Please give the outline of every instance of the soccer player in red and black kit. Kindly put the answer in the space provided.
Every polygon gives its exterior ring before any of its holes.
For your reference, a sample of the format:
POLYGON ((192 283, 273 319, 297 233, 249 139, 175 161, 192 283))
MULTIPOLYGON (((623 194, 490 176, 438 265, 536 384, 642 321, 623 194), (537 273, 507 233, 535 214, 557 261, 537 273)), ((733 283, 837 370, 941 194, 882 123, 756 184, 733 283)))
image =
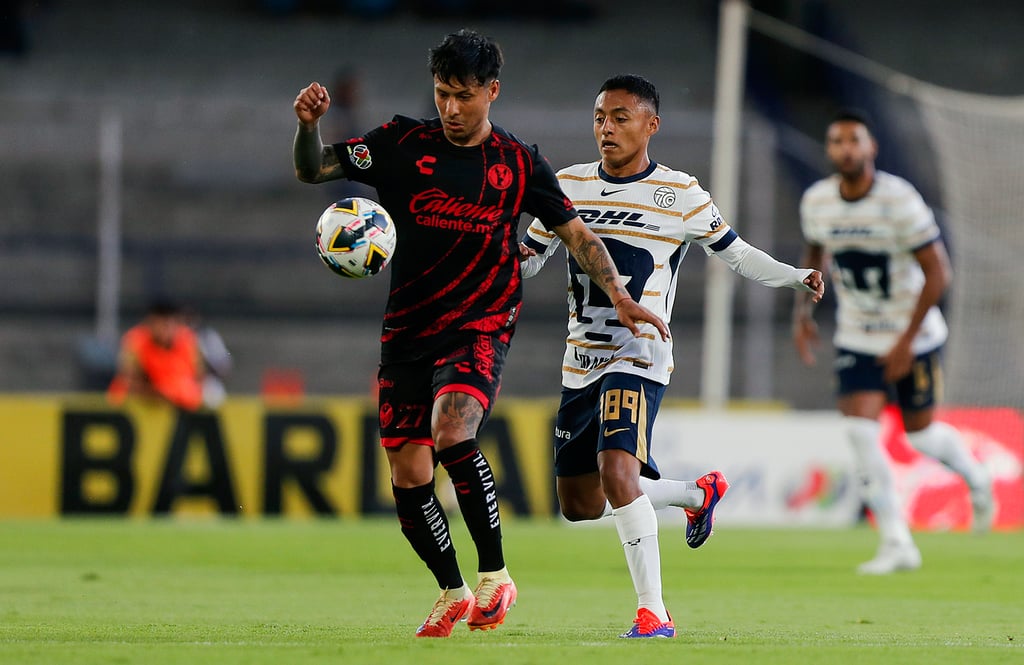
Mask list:
POLYGON ((489 121, 489 111, 500 90, 501 49, 492 39, 463 29, 430 50, 429 63, 438 118, 419 120, 399 115, 363 136, 325 146, 317 124, 331 104, 327 89, 315 82, 301 90, 293 105, 299 122, 293 145, 297 178, 314 184, 343 177, 373 186, 396 223, 398 242, 391 268, 390 291, 383 323, 379 382, 379 426, 390 469, 401 531, 435 577, 442 593, 416 636, 447 638, 458 621, 466 617, 470 630, 497 628, 518 593, 505 565, 494 477, 475 439, 496 397, 504 362, 520 310, 522 292, 517 224, 522 213, 532 214, 560 238, 594 283, 611 297, 619 323, 636 334, 669 336, 664 322, 630 297, 604 245, 583 223, 540 152, 489 121), (478 553, 478 584, 472 592, 461 576, 446 516, 434 492, 435 463, 442 463, 455 487, 459 506, 478 553))

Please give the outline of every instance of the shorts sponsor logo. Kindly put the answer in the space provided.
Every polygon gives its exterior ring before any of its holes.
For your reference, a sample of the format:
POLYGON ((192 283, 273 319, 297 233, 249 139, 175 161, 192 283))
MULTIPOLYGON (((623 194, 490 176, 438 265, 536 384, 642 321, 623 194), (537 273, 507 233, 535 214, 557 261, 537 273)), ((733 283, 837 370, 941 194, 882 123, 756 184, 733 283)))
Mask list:
POLYGON ((381 427, 387 427, 392 423, 394 416, 394 411, 390 403, 384 403, 380 405, 379 414, 379 420, 381 427))
POLYGON ((837 370, 849 369, 856 365, 856 356, 848 354, 837 355, 834 361, 834 369, 837 370))
POLYGON ((473 353, 475 360, 477 371, 488 380, 493 380, 493 348, 490 336, 483 335, 478 337, 473 346, 473 353))

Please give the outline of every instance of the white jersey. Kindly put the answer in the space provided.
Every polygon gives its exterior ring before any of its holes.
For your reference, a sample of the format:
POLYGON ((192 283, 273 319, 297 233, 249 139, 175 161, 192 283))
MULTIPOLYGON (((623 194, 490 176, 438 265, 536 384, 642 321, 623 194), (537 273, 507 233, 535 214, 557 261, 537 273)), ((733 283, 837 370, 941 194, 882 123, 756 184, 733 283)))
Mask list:
MULTIPOLYGON (((840 196, 838 174, 818 181, 804 193, 800 206, 801 224, 804 237, 809 243, 822 246, 831 257, 831 269, 838 305, 834 344, 839 347, 866 354, 882 355, 889 351, 909 324, 925 280, 924 274, 914 255, 914 251, 940 239, 940 232, 932 213, 912 184, 897 176, 877 170, 870 192, 856 201, 846 201, 840 196)), ((947 327, 939 309, 933 306, 924 319, 911 348, 915 354, 926 353, 942 345, 947 338, 947 327)))
MULTIPOLYGON (((777 262, 744 242, 722 219, 711 198, 693 176, 653 163, 642 173, 624 179, 605 175, 598 162, 570 166, 557 173, 561 187, 573 202, 582 220, 605 244, 631 297, 668 323, 673 309, 679 266, 691 243, 697 243, 709 254, 730 250, 722 255, 736 271, 769 285, 798 287, 808 273, 777 262)), ((618 321, 611 301, 601 288, 594 286, 574 258, 567 253, 569 287, 569 316, 567 346, 562 365, 563 386, 578 389, 597 380, 608 371, 639 375, 667 385, 673 368, 672 341, 663 341, 653 325, 641 324, 641 337, 636 337, 618 321)), ((534 220, 522 241, 539 253, 521 265, 525 278, 536 273, 561 244, 558 237, 534 220)))

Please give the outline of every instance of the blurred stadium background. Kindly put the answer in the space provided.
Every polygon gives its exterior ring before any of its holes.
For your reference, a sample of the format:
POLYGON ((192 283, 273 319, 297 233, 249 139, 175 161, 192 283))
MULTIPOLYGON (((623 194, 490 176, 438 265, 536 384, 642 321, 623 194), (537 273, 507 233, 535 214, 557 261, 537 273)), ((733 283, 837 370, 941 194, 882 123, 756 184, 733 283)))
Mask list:
MULTIPOLYGON (((299 88, 313 78, 331 85, 342 76, 354 77, 359 89, 350 121, 334 107, 324 126, 325 137, 360 132, 398 113, 432 113, 424 54, 443 34, 465 23, 495 36, 507 52, 502 94, 494 119, 540 147, 555 166, 595 159, 588 116, 596 88, 608 75, 628 69, 649 76, 663 91, 665 123, 653 146, 654 158, 695 175, 715 194, 710 170, 718 2, 704 0, 622 3, 596 0, 502 3, 464 1, 228 0, 133 3, 47 0, 5 3, 8 18, 21 6, 21 37, 8 37, 0 63, 0 148, 5 166, 0 174, 0 341, 0 391, 64 391, 95 387, 97 364, 115 341, 97 322, 97 221, 112 185, 118 193, 124 252, 116 333, 135 321, 153 295, 171 295, 196 307, 225 337, 236 361, 229 388, 234 393, 257 393, 268 368, 297 369, 311 394, 364 393, 371 384, 386 279, 344 284, 320 267, 311 250, 312 227, 318 214, 346 185, 312 187, 296 182, 290 165, 291 101, 299 88), (121 148, 120 177, 111 185, 99 165, 104 126, 121 148)), ((804 186, 825 172, 820 139, 830 109, 851 103, 881 111, 879 87, 755 33, 749 44, 738 211, 731 216, 735 227, 752 242, 794 263, 800 250, 796 202, 804 186)), ((1016 2, 843 2, 774 0, 752 6, 912 76, 951 88, 994 94, 1020 94, 1024 58, 1016 32, 1024 13, 1016 2)), ((735 303, 731 398, 779 400, 796 408, 830 408, 830 373, 800 367, 788 341, 789 293, 743 285, 735 303)), ((505 377, 504 394, 528 394, 557 385, 565 306, 561 272, 555 267, 527 285, 527 305, 505 377)), ((696 398, 700 383, 705 256, 691 253, 684 264, 673 324, 680 349, 669 397, 696 398)), ((881 113, 882 166, 912 179, 940 212, 945 209, 930 143, 881 113)))
MULTIPOLYGON (((486 2, 475 0, 189 0, 124 3, 89 0, 7 1, 0 4, 4 24, 0 42, 0 394, 81 393, 104 388, 119 333, 137 320, 152 297, 168 294, 196 308, 224 337, 235 359, 227 390, 235 396, 258 396, 275 377, 295 378, 308 395, 368 396, 375 378, 378 330, 388 279, 344 282, 321 266, 312 248, 313 225, 325 205, 350 191, 344 182, 311 187, 297 182, 291 168, 292 98, 310 79, 324 82, 336 92, 322 129, 326 139, 358 134, 398 113, 433 115, 425 53, 445 33, 467 25, 498 38, 506 53, 502 92, 491 118, 542 149, 554 166, 595 159, 589 116, 596 89, 608 75, 630 70, 653 79, 663 95, 662 130, 653 143, 652 158, 693 174, 715 195, 712 165, 720 4, 713 0, 486 2), (119 270, 101 275, 99 228, 106 226, 121 237, 119 270), (353 89, 347 115, 337 90, 353 89)), ((1015 1, 754 0, 756 20, 746 45, 737 199, 729 220, 744 237, 783 260, 797 262, 801 245, 796 205, 804 187, 827 172, 821 138, 830 112, 842 104, 865 107, 875 115, 882 145, 879 166, 914 181, 945 225, 952 206, 940 164, 952 158, 933 139, 919 102, 893 92, 909 78, 960 91, 1001 96, 1022 95, 1024 5, 1015 1), (806 34, 822 37, 826 55, 847 60, 845 49, 869 59, 851 70, 807 51, 806 34), (769 34, 774 18, 803 31, 788 44, 769 34)), ((833 403, 827 348, 813 371, 800 365, 788 338, 791 294, 740 283, 730 310, 729 400, 783 405, 798 410, 831 410, 833 403)), ((1013 252, 1021 207, 1010 197, 1010 209, 980 257, 966 254, 956 233, 949 234, 955 266, 1000 264, 1007 270, 977 288, 1001 294, 982 320, 967 312, 955 322, 952 343, 971 337, 988 353, 985 365, 960 367, 949 380, 979 376, 958 404, 1022 407, 1024 363, 1019 335, 1024 276, 1013 252)), ((503 398, 557 396, 566 304, 563 273, 555 266, 526 284, 526 304, 504 377, 503 398)), ((701 393, 707 259, 692 251, 683 265, 672 326, 677 345, 677 365, 667 398, 694 401, 701 393)), ((830 338, 830 297, 817 314, 824 338, 830 338)), ((1007 196, 1020 196, 1024 186, 1013 168, 1007 196)), ((1011 139, 999 125, 984 125, 982 136, 1011 139)), ((989 148, 974 153, 984 165, 989 148)))

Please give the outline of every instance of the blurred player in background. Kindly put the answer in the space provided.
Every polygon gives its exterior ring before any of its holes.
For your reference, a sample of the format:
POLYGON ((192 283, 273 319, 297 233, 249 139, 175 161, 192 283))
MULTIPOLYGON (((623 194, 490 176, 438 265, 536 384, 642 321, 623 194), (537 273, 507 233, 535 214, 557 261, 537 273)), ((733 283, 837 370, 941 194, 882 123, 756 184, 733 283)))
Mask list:
POLYGON ((182 308, 171 301, 157 300, 150 305, 142 322, 128 330, 122 337, 117 364, 117 372, 108 389, 108 399, 119 406, 130 395, 162 400, 186 411, 195 411, 203 405, 203 385, 204 375, 203 362, 197 338, 185 321, 182 308))
MULTIPOLYGON (((713 510, 729 486, 722 473, 714 471, 693 482, 662 479, 652 456, 652 430, 660 402, 674 365, 671 340, 648 334, 633 336, 615 319, 615 308, 605 293, 594 288, 575 256, 568 255, 569 333, 562 368, 562 393, 554 437, 558 497, 563 515, 571 521, 599 519, 611 509, 638 597, 638 611, 632 628, 621 637, 673 637, 676 629, 663 601, 656 510, 670 505, 686 509, 686 541, 694 549, 711 534, 713 510)), ((689 175, 650 160, 648 142, 660 127, 660 96, 652 83, 636 75, 618 75, 604 82, 594 104, 593 129, 601 161, 571 166, 558 172, 558 179, 587 226, 604 241, 631 296, 668 321, 673 307, 679 265, 692 242, 725 261, 739 274, 772 287, 786 287, 808 291, 814 302, 820 299, 824 287, 818 270, 793 268, 746 243, 723 221, 709 194, 689 175)), ((534 276, 560 245, 560 238, 535 220, 523 239, 523 276, 534 276)))
POLYGON ((345 177, 372 185, 395 221, 398 242, 391 268, 391 287, 383 323, 379 389, 379 425, 390 468, 397 513, 403 534, 433 574, 442 593, 416 635, 446 637, 464 616, 471 629, 489 629, 501 624, 518 591, 505 565, 494 476, 475 439, 497 395, 502 368, 520 310, 522 290, 517 239, 519 214, 526 212, 542 220, 543 228, 563 240, 583 270, 612 303, 619 322, 633 334, 668 336, 666 324, 630 296, 601 241, 583 224, 538 148, 524 144, 489 120, 490 104, 499 96, 502 55, 497 43, 470 30, 449 34, 429 55, 437 118, 420 120, 399 115, 363 136, 324 146, 317 123, 330 106, 329 92, 315 81, 300 92, 293 105, 299 122, 294 141, 294 160, 298 179, 312 184, 345 177), (433 488, 435 463, 443 464, 455 487, 459 506, 478 553, 478 585, 471 592, 460 572, 446 517, 433 488))
MULTIPOLYGON (((952 278, 948 258, 934 216, 914 187, 899 177, 875 169, 877 145, 865 115, 851 109, 838 113, 826 130, 826 153, 837 173, 812 185, 804 194, 799 209, 806 244, 803 263, 824 269, 826 255, 830 255, 838 303, 835 337, 838 407, 844 418, 862 481, 862 498, 877 520, 881 541, 876 557, 858 567, 863 574, 882 574, 918 568, 922 563, 896 495, 891 468, 882 449, 879 418, 888 401, 898 403, 909 442, 919 451, 938 460, 963 477, 969 487, 974 513, 974 529, 988 530, 994 513, 990 478, 982 465, 974 459, 956 428, 933 418, 942 388, 940 354, 948 332, 938 304, 952 278)), ((819 341, 809 302, 798 293, 794 308, 793 329, 795 346, 806 365, 815 364, 813 348, 819 341)))
POLYGON ((184 310, 184 319, 195 335, 203 365, 203 396, 205 407, 216 408, 223 403, 227 395, 226 382, 233 368, 233 357, 222 336, 195 308, 189 307, 184 310))

